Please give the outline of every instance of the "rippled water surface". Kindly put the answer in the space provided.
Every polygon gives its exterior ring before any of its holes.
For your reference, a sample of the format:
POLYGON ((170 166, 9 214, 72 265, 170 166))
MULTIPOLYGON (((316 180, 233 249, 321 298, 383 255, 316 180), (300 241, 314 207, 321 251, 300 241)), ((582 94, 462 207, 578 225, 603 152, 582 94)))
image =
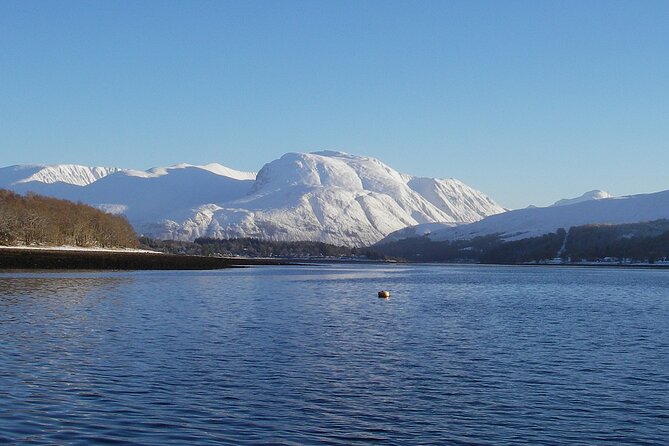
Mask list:
POLYGON ((64 273, 25 274, 0 272, 0 442, 40 444, 405 444, 666 444, 669 434, 669 271, 539 267, 389 266, 268 267, 207 272, 64 273), (391 289, 392 296, 388 301, 375 297, 378 289, 391 289))

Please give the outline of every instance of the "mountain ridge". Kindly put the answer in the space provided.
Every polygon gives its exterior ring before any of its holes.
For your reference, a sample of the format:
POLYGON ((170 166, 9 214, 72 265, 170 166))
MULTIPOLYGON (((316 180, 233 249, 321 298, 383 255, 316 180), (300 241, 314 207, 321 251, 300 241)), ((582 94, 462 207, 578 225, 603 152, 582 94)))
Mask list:
POLYGON ((381 244, 407 238, 424 236, 434 241, 470 240, 480 236, 497 235, 508 241, 525 239, 555 232, 561 228, 567 230, 571 227, 593 224, 624 224, 658 220, 669 218, 669 190, 654 193, 582 200, 544 207, 533 207, 514 210, 501 214, 493 215, 472 223, 458 226, 435 224, 428 227, 421 226, 406 228, 390 235, 380 242, 381 244))

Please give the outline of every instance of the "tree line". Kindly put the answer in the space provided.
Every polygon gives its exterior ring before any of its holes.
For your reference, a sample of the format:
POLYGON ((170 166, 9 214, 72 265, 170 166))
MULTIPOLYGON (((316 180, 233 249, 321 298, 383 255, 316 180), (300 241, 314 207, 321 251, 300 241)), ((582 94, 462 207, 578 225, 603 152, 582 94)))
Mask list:
POLYGON ((632 261, 653 263, 657 261, 669 259, 669 220, 664 219, 650 222, 618 225, 591 225, 571 228, 566 240, 564 257, 574 260, 585 260, 590 261, 604 259, 611 261, 632 261))
POLYGON ((138 247, 138 239, 132 227, 123 216, 113 215, 84 204, 28 193, 24 196, 7 190, 0 189, 0 245, 69 245, 83 247, 138 247))
POLYGON ((158 240, 145 237, 140 237, 141 247, 173 254, 232 257, 236 256, 255 257, 302 258, 363 258, 373 260, 383 259, 384 256, 369 248, 353 248, 333 245, 321 242, 303 241, 290 242, 270 241, 248 238, 225 239, 203 238, 197 238, 194 242, 167 240, 158 240))

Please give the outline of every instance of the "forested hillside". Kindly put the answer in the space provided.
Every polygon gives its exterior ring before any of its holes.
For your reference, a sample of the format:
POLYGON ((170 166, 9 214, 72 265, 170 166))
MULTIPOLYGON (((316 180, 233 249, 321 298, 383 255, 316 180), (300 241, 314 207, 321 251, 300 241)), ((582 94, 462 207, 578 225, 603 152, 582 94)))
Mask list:
POLYGON ((63 200, 46 197, 30 193, 23 196, 7 190, 0 189, 0 245, 45 245, 49 246, 68 245, 84 247, 138 247, 137 235, 124 217, 108 214, 90 206, 63 200))
POLYGON ((564 255, 573 259, 592 260, 604 258, 611 259, 627 259, 653 262, 664 259, 669 257, 669 220, 658 220, 644 223, 616 225, 591 225, 571 228, 565 244, 564 255))
POLYGON ((498 235, 491 235, 476 237, 470 240, 442 241, 433 241, 426 237, 410 238, 375 246, 374 249, 386 255, 414 261, 437 262, 460 262, 513 264, 557 261, 565 263, 606 261, 607 262, 645 262, 652 263, 669 259, 669 220, 657 220, 649 222, 615 225, 589 225, 572 227, 567 231, 561 228, 555 232, 536 237, 512 241, 506 241, 498 235))

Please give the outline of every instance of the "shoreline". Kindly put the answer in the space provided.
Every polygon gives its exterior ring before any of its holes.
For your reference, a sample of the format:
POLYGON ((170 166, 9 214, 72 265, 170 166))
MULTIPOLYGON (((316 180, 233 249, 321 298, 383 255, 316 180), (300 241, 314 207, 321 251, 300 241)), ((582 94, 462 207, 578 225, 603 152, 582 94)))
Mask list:
POLYGON ((480 263, 391 261, 360 259, 312 258, 260 258, 238 257, 217 257, 171 254, 161 252, 136 249, 106 249, 71 247, 46 247, 0 246, 0 271, 5 270, 209 270, 246 267, 251 266, 271 266, 341 264, 391 264, 409 265, 413 264, 444 265, 501 266, 607 268, 625 269, 629 268, 652 269, 669 269, 669 264, 601 262, 555 263, 480 263))
POLYGON ((154 270, 208 270, 232 268, 239 268, 260 265, 295 265, 299 263, 282 260, 264 259, 211 257, 165 254, 166 253, 132 250, 114 250, 60 249, 56 247, 52 248, 26 249, 22 247, 9 247, 3 246, 0 250, 0 270, 154 270))
POLYGON ((497 266, 532 267, 550 267, 567 268, 571 267, 582 268, 607 268, 630 269, 669 269, 669 264, 632 263, 607 263, 603 262, 581 263, 487 263, 465 262, 413 262, 408 261, 399 263, 403 265, 429 265, 478 266, 493 267, 497 266))

